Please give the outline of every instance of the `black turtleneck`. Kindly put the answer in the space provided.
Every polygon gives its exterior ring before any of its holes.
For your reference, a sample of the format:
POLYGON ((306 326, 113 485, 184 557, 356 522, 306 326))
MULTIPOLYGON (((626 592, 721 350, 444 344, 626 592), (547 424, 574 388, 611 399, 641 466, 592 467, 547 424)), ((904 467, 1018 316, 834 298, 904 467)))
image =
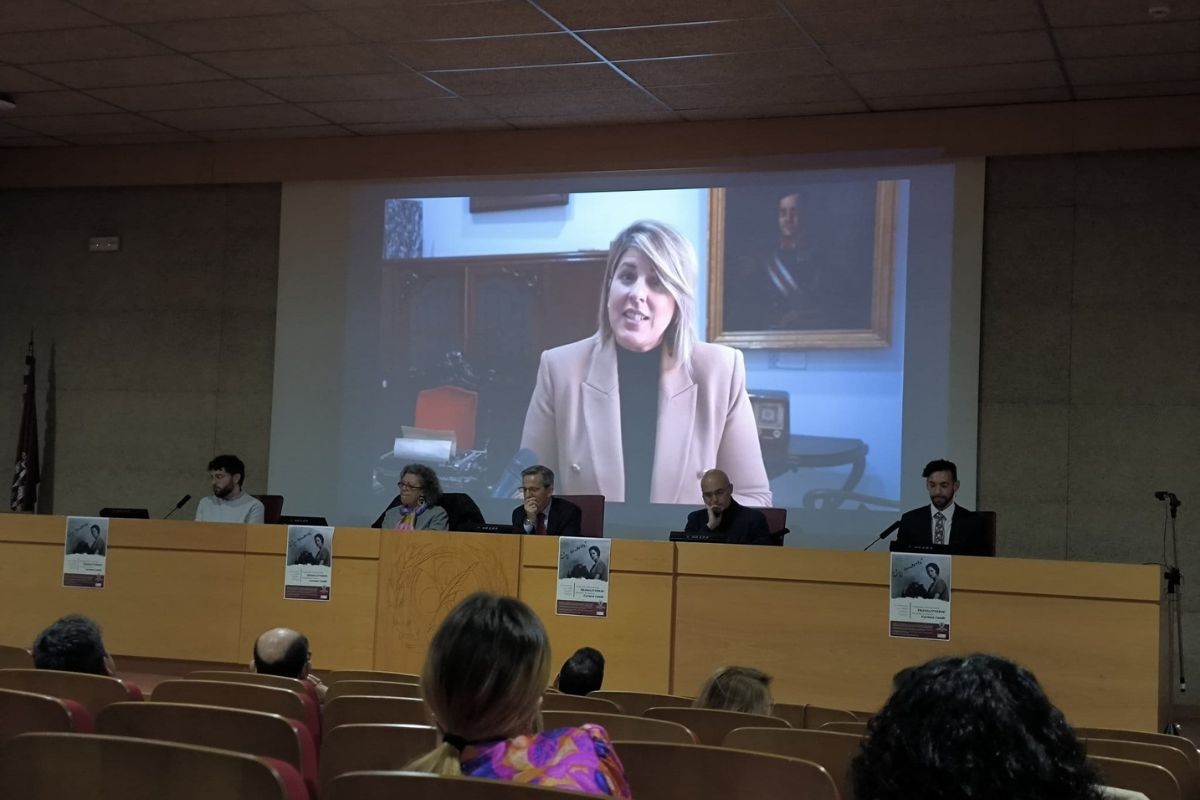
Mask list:
POLYGON ((645 503, 649 501, 654 459, 658 416, 658 402, 662 355, 660 347, 641 353, 629 351, 617 345, 618 388, 620 399, 621 438, 624 457, 625 502, 645 503))

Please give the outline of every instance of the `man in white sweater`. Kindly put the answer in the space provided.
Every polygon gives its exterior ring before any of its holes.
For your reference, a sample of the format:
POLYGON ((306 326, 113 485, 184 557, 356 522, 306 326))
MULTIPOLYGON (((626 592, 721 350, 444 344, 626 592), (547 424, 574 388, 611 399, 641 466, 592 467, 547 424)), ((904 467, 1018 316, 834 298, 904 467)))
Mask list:
POLYGON ((245 472, 245 466, 241 459, 234 455, 217 455, 208 465, 213 495, 200 499, 196 512, 195 521, 259 524, 264 523, 264 506, 259 500, 244 492, 242 488, 245 472))

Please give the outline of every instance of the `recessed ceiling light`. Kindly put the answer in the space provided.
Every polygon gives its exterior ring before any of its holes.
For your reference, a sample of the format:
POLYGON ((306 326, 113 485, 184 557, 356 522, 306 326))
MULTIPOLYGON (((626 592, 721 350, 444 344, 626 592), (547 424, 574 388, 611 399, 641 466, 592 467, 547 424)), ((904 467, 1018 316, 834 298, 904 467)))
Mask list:
POLYGON ((12 96, 7 93, 0 92, 0 112, 15 110, 16 104, 12 96))
POLYGON ((1148 7, 1148 13, 1151 18, 1155 20, 1163 20, 1169 17, 1171 12, 1170 5, 1166 2, 1162 2, 1157 0, 1153 0, 1148 7))

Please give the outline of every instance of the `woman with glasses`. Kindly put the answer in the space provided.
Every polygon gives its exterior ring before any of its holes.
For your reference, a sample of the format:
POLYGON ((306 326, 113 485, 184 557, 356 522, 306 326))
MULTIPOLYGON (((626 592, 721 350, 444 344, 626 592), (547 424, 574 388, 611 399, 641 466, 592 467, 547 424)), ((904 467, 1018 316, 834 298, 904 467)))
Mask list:
POLYGON ((414 530, 448 530, 448 514, 440 504, 442 494, 439 480, 436 473, 430 467, 420 464, 409 464, 402 469, 398 485, 400 503, 386 510, 381 523, 381 529, 414 530))

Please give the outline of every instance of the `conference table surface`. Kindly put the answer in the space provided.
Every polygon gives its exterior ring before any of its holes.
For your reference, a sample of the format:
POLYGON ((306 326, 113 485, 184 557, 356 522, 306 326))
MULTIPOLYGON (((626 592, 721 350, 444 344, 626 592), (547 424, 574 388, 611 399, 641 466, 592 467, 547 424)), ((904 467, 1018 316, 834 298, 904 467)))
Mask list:
POLYGON ((595 646, 606 655, 605 688, 692 695, 713 670, 729 664, 753 665, 771 674, 776 701, 862 710, 875 709, 887 698, 896 671, 941 655, 993 652, 1031 668, 1075 726, 1157 730, 1165 710, 1165 664, 1160 567, 1149 565, 955 557, 950 641, 900 639, 888 637, 889 554, 618 539, 612 542, 608 615, 601 618, 556 615, 557 539, 548 537, 338 528, 334 537, 332 590, 328 602, 284 600, 285 526, 111 519, 104 589, 62 587, 65 516, 0 514, 0 552, 9 602, 0 620, 0 643, 28 647, 39 630, 64 613, 85 613, 101 623, 108 648, 117 656, 228 664, 247 663, 257 634, 276 625, 295 628, 307 634, 317 669, 376 669, 419 673, 428 642, 447 611, 470 592, 484 590, 522 597, 540 615, 550 634, 555 667, 580 646, 595 646))

